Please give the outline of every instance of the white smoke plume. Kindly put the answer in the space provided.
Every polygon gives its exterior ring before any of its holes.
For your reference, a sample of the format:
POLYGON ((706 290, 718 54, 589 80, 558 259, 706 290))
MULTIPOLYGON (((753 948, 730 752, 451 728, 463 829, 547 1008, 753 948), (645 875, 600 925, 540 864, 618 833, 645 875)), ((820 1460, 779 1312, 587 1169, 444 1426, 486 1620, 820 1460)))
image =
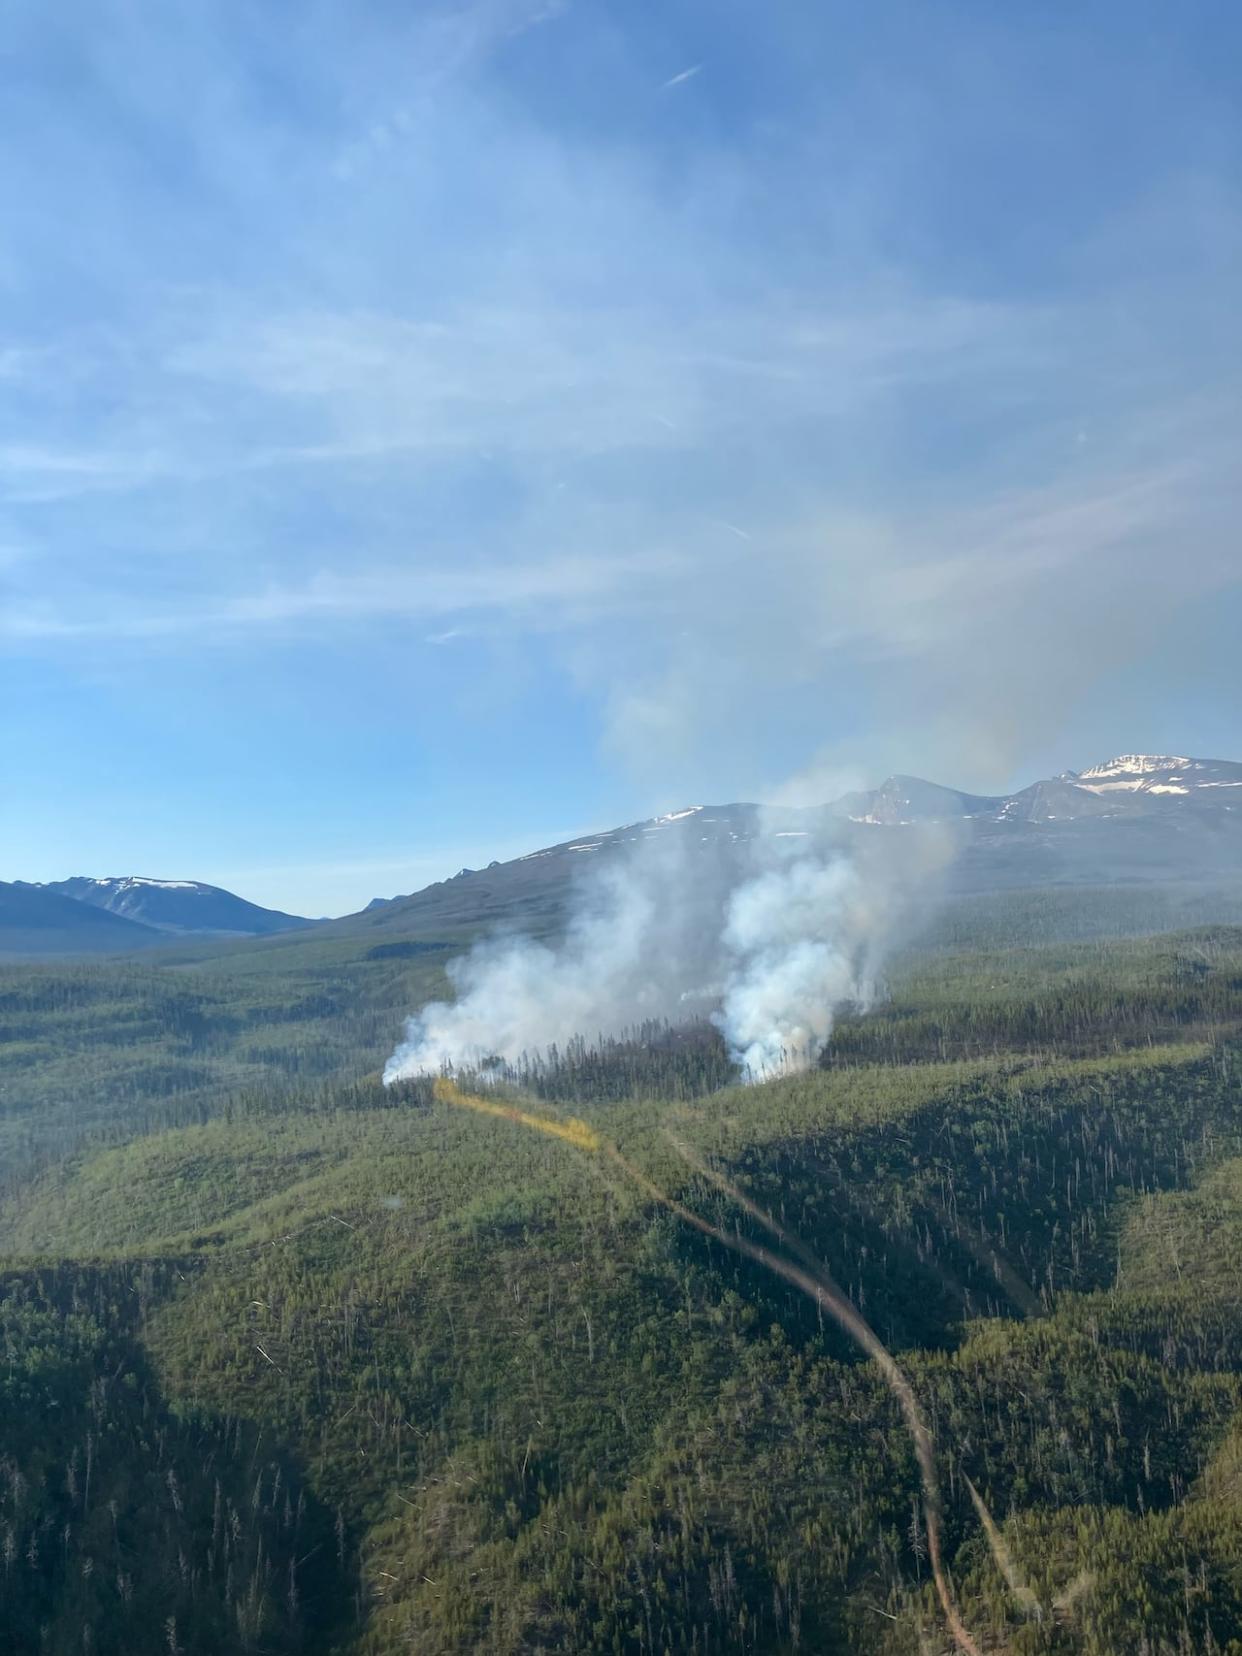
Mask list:
POLYGON ((448 967, 457 996, 453 1002, 433 1002, 408 1021, 406 1042, 393 1054, 383 1074, 386 1083, 419 1074, 478 1067, 496 1057, 513 1064, 525 1053, 532 1058, 581 1034, 610 1033, 664 1012, 666 998, 658 976, 648 981, 643 965, 655 939, 654 893, 610 869, 593 903, 574 913, 564 940, 556 947, 522 937, 496 938, 480 944, 448 967))
POLYGON ((731 898, 722 943, 729 964, 722 1004, 715 1018, 743 1075, 754 1079, 813 1064, 830 1034, 835 1011, 845 1002, 868 1007, 875 997, 877 969, 892 917, 886 903, 877 903, 851 862, 842 857, 828 861, 800 859, 785 867, 771 869, 740 885, 731 898))
POLYGON ((872 1005, 884 956, 909 914, 911 899, 942 859, 943 845, 923 843, 916 867, 905 845, 901 865, 847 851, 837 838, 766 833, 762 820, 755 838, 717 853, 685 833, 649 838, 630 856, 600 865, 579 885, 563 939, 551 944, 520 937, 494 939, 479 945, 448 968, 457 998, 431 1003, 409 1020, 406 1039, 387 1063, 385 1081, 535 1058, 572 1040, 620 1034, 647 1020, 711 1017, 745 1079, 754 1080, 809 1067, 823 1050, 840 1007, 872 1005))

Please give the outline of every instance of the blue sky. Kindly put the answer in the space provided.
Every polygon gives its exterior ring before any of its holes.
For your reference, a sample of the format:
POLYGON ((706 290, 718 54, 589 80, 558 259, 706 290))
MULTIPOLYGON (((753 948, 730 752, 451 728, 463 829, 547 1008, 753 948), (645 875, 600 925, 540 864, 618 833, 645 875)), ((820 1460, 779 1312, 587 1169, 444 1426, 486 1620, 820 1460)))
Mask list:
POLYGON ((822 798, 897 768, 989 790, 1133 748, 1242 757, 1242 567, 1238 465, 1241 13, 1230 3, 848 4, 726 0, 484 0, 468 4, 19 3, 0 39, 7 142, 0 148, 0 878, 131 872, 209 879, 303 913, 339 912, 499 855, 694 799, 822 798))

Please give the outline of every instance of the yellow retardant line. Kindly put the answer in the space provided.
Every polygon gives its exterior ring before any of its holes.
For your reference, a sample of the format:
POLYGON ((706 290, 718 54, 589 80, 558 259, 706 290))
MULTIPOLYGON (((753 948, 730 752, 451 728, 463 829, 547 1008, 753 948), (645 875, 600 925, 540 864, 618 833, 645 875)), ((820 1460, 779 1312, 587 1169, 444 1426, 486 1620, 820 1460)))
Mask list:
POLYGON ((465 1092, 447 1077, 439 1077, 433 1084, 433 1095, 441 1101, 520 1124, 561 1139, 582 1150, 593 1152, 602 1149, 602 1141, 593 1129, 580 1119, 574 1118, 565 1121, 533 1115, 510 1104, 465 1092))

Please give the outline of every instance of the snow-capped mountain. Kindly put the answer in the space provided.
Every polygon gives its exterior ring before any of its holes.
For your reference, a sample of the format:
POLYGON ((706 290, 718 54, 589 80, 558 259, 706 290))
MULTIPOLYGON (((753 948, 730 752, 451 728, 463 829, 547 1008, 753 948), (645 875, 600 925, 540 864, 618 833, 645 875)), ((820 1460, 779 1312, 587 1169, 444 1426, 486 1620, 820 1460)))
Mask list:
POLYGON ((39 887, 166 933, 258 936, 303 927, 314 922, 253 904, 224 889, 196 881, 160 879, 133 875, 121 877, 76 877, 44 884, 39 887))
POLYGON ((1231 798, 1242 804, 1242 795, 1221 794, 1218 790, 1242 790, 1242 764, 1218 760, 1130 754, 1117 757, 1078 773, 1066 772, 1058 780, 1098 795, 1127 793, 1171 797, 1193 797, 1227 804, 1231 798))
POLYGON ((1006 796, 976 796, 907 776, 893 776, 875 790, 845 796, 829 808, 859 823, 890 826, 922 822, 970 820, 980 824, 997 823, 1068 821, 1112 815, 1132 816, 1174 802, 1197 808, 1242 810, 1242 763, 1178 756, 1129 754, 1112 759, 1079 772, 1067 771, 1006 796))

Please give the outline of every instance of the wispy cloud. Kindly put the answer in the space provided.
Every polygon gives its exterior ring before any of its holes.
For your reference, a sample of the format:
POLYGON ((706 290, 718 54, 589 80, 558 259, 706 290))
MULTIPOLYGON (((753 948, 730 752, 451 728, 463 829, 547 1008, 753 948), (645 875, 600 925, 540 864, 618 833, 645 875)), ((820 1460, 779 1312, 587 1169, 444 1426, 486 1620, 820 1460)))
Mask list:
MULTIPOLYGON (((44 601, 11 602, 0 615, 0 635, 16 640, 157 639, 190 635, 204 642, 230 638, 256 630, 317 629, 379 621, 392 624, 459 615, 495 615, 534 631, 555 630, 636 609, 662 584, 685 581, 685 559, 676 552, 669 550, 608 558, 565 555, 530 563, 509 562, 468 568, 392 567, 344 573, 322 571, 303 581, 193 601, 183 596, 161 605, 135 598, 123 608, 84 602, 59 609, 44 601)), ((429 640, 442 643, 460 635, 461 629, 451 628, 429 640)))
POLYGON ((701 62, 697 63, 675 74, 662 83, 661 90, 668 90, 683 84, 700 74, 704 66, 701 62))
POLYGON ((766 294, 746 308, 681 319, 629 311, 611 303, 575 313, 490 302, 421 318, 383 312, 335 311, 256 313, 252 307, 196 329, 176 313, 124 342, 84 341, 75 365, 77 396, 87 409, 108 388, 126 390, 127 398, 92 444, 56 398, 31 397, 24 414, 38 435, 0 443, 0 499, 32 502, 170 483, 201 483, 263 471, 436 461, 450 455, 500 456, 526 463, 694 447, 783 423, 865 418, 906 393, 970 383, 984 399, 1000 377, 1039 363, 1048 345, 1048 319, 1037 310, 961 302, 909 291, 882 301, 848 293, 828 305, 776 303, 766 294))

